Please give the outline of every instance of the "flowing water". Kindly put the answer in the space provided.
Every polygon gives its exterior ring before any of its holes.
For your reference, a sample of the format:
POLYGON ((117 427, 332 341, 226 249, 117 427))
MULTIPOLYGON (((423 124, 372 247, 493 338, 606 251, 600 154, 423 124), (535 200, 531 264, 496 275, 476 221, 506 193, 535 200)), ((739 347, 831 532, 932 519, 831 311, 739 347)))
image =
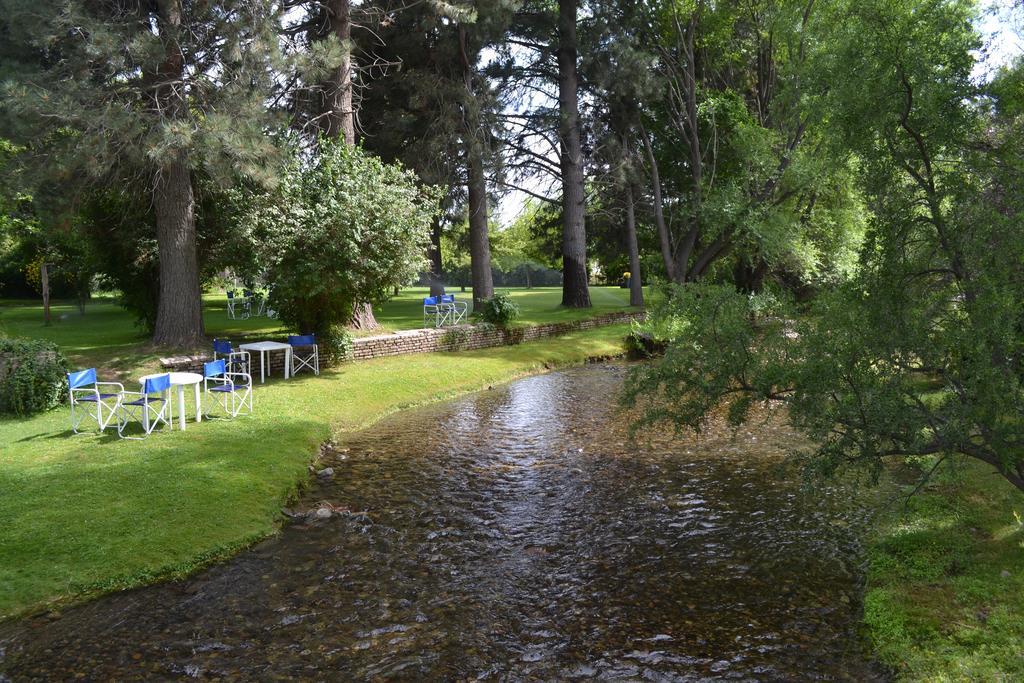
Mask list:
POLYGON ((840 484, 805 493, 797 477, 779 472, 780 459, 799 441, 779 415, 768 415, 735 433, 718 424, 700 438, 657 433, 631 443, 614 401, 627 369, 608 364, 530 378, 446 404, 396 415, 344 443, 325 458, 336 477, 312 484, 295 508, 314 508, 323 501, 343 511, 323 521, 293 520, 278 537, 187 581, 117 594, 68 611, 54 621, 42 617, 0 627, 0 670, 13 680, 217 678, 347 680, 535 680, 874 679, 880 676, 857 637, 863 560, 858 540, 865 515, 861 504, 840 484))

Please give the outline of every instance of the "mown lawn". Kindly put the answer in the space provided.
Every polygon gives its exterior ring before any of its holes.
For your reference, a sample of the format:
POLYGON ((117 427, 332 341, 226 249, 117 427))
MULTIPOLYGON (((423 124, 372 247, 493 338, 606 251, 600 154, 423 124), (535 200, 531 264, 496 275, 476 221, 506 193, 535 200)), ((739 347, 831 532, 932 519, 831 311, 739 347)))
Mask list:
MULTIPOLYGON (((130 373, 157 371, 159 353, 148 346, 146 337, 134 323, 134 319, 110 298, 100 298, 87 304, 84 317, 73 302, 57 302, 51 306, 53 323, 44 327, 41 301, 0 300, 0 331, 10 335, 46 339, 56 342, 76 367, 95 366, 117 377, 128 378, 130 373)), ((579 320, 618 310, 630 310, 628 290, 612 287, 591 287, 591 295, 594 306, 590 309, 568 309, 560 306, 561 288, 501 289, 496 291, 508 292, 521 308, 522 314, 516 324, 536 324, 546 322, 579 320)), ((226 296, 222 293, 209 293, 204 296, 204 323, 208 337, 222 337, 238 341, 282 336, 289 332, 278 321, 263 317, 232 321, 227 314, 226 296)), ((427 288, 404 289, 391 300, 374 309, 381 326, 379 333, 422 327, 422 298, 428 294, 427 288)), ((460 299, 469 301, 472 293, 456 291, 452 291, 460 299)))
POLYGON ((320 443, 337 434, 359 429, 395 410, 480 388, 547 367, 579 363, 589 357, 620 353, 626 326, 613 326, 517 346, 458 353, 411 355, 345 365, 317 376, 306 375, 256 386, 254 416, 189 423, 187 431, 159 432, 144 442, 118 440, 115 434, 71 435, 65 408, 27 419, 0 419, 0 617, 41 609, 53 604, 186 573, 275 531, 281 506, 305 476, 305 469, 320 443))
MULTIPOLYGON (((507 293, 520 306, 521 316, 514 322, 521 325, 580 320, 606 313, 622 310, 629 310, 629 290, 616 287, 590 287, 593 308, 589 309, 571 309, 560 306, 562 293, 560 287, 510 288, 496 288, 495 293, 507 293)), ((422 298, 429 295, 428 288, 414 288, 402 290, 398 296, 375 308, 377 319, 384 327, 393 330, 412 329, 422 327, 422 298)), ((448 288, 448 292, 457 298, 471 303, 471 289, 461 293, 458 288, 448 288)))
POLYGON ((866 630, 880 658, 894 669, 900 679, 938 681, 1024 681, 1024 523, 1024 496, 985 465, 967 461, 941 474, 928 488, 882 518, 868 547, 869 566, 865 613, 866 630))

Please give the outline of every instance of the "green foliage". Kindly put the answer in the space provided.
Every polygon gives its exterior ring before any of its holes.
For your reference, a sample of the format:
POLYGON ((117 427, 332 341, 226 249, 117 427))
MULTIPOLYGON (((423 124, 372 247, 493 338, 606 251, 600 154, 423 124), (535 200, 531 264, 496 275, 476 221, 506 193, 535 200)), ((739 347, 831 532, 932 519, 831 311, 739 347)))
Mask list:
POLYGON ((940 469, 929 485, 906 503, 882 512, 867 543, 868 570, 864 620, 866 633, 880 659, 906 680, 1018 680, 1024 673, 1019 644, 1024 636, 1024 571, 1020 541, 1023 532, 1011 513, 1020 501, 1020 493, 1006 482, 994 481, 989 468, 982 464, 957 463, 957 467, 940 469))
POLYGON ((520 311, 519 307, 512 299, 508 293, 498 293, 490 299, 484 301, 480 309, 477 313, 484 322, 492 324, 499 327, 505 328, 520 315, 520 311))
POLYGON ((920 454, 943 458, 960 453, 983 461, 1024 490, 1024 460, 1019 427, 1024 408, 1024 281, 1020 278, 1024 241, 1019 225, 1024 212, 1019 144, 1011 142, 1014 121, 986 114, 970 81, 970 51, 977 43, 965 5, 916 0, 899 5, 884 1, 858 5, 847 15, 846 55, 858 69, 841 83, 857 90, 858 117, 842 120, 856 138, 862 159, 858 179, 872 206, 858 268, 850 280, 823 293, 802 312, 784 301, 758 303, 722 288, 677 289, 650 322, 650 331, 670 342, 665 359, 635 373, 628 399, 649 395, 657 399, 648 417, 697 427, 722 400, 732 399, 731 418, 742 421, 752 401, 776 399, 789 403, 792 422, 818 445, 804 459, 810 472, 827 475, 848 464, 878 474, 886 457, 920 454))
POLYGON ((395 288, 412 282, 424 265, 430 225, 439 203, 435 189, 421 187, 413 173, 339 142, 321 139, 316 153, 305 159, 296 151, 291 166, 274 190, 247 189, 232 192, 238 256, 256 270, 271 287, 269 304, 285 323, 302 333, 315 333, 325 339, 334 325, 349 323, 356 303, 384 301, 395 288))
POLYGON ((10 116, 11 138, 31 144, 34 171, 63 184, 63 201, 86 180, 98 187, 132 187, 143 193, 152 188, 152 173, 187 151, 193 168, 227 181, 239 175, 269 180, 274 166, 266 162, 276 151, 265 130, 272 117, 262 99, 272 90, 275 73, 287 67, 279 51, 277 4, 205 2, 180 12, 181 26, 174 25, 155 4, 121 5, 81 1, 45 0, 30 4, 4 1, 1 5, 10 76, 0 87, 4 113, 10 116), (164 73, 175 55, 189 67, 182 72, 183 83, 172 92, 154 87, 153 74, 164 73), (185 106, 176 106, 175 97, 185 98, 185 106))
POLYGON ((448 328, 442 338, 442 344, 446 349, 451 351, 464 349, 469 337, 469 332, 467 328, 460 326, 457 326, 448 328))
POLYGON ((7 338, 0 335, 0 414, 7 413, 23 416, 51 409, 67 397, 67 385, 66 374, 69 365, 56 345, 50 342, 38 340, 7 338))
POLYGON ((343 325, 332 325, 328 331, 327 335, 319 337, 317 339, 321 362, 328 365, 353 359, 354 339, 348 328, 343 325))

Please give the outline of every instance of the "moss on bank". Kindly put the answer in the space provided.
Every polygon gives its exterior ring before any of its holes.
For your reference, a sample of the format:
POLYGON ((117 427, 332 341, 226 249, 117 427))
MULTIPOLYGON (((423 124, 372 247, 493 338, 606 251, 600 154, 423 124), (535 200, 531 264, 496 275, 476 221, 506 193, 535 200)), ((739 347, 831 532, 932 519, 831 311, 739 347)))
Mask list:
POLYGON ((1024 528, 1018 515, 1024 516, 1024 496, 988 467, 968 460, 945 470, 923 491, 910 499, 905 509, 902 505, 883 516, 869 545, 868 589, 865 600, 866 631, 881 660, 893 668, 899 678, 906 680, 951 681, 1024 681, 1024 528))

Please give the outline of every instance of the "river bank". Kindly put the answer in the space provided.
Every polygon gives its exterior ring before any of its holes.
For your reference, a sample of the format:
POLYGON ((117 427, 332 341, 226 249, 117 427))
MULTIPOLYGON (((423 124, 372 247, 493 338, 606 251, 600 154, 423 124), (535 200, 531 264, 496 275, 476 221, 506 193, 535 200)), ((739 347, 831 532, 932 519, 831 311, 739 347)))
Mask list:
POLYGON ((447 402, 395 414, 367 430, 346 436, 324 454, 323 463, 334 475, 316 478, 295 502, 295 510, 326 510, 330 515, 296 515, 280 534, 192 578, 105 597, 52 619, 37 618, 0 628, 0 671, 17 680, 86 678, 131 680, 201 677, 229 679, 460 680, 658 680, 738 678, 744 680, 872 680, 884 678, 858 634, 863 583, 863 535, 873 497, 841 480, 806 490, 798 472, 781 468, 789 449, 803 442, 780 414, 766 408, 755 422, 736 431, 720 415, 699 438, 656 429, 629 440, 630 417, 615 405, 628 366, 599 364, 525 378, 447 402))
POLYGON ((274 534, 283 519, 280 509, 308 478, 307 468, 324 441, 365 427, 398 410, 451 397, 528 374, 621 354, 626 326, 614 326, 516 346, 466 352, 398 357, 345 365, 320 374, 256 387, 254 416, 190 425, 187 431, 157 434, 143 442, 118 440, 115 434, 70 435, 65 408, 27 419, 0 419, 0 516, 6 521, 0 528, 0 618, 60 611, 67 605, 110 592, 185 576, 274 534))
MULTIPOLYGON (((865 600, 865 631, 879 657, 903 680, 952 681, 1024 681, 1024 523, 1024 497, 987 465, 965 460, 939 470, 929 485, 902 504, 913 486, 909 479, 902 496, 875 522, 867 542, 867 592, 865 600)), ((922 470, 928 469, 932 463, 926 459, 917 463, 922 470)))

